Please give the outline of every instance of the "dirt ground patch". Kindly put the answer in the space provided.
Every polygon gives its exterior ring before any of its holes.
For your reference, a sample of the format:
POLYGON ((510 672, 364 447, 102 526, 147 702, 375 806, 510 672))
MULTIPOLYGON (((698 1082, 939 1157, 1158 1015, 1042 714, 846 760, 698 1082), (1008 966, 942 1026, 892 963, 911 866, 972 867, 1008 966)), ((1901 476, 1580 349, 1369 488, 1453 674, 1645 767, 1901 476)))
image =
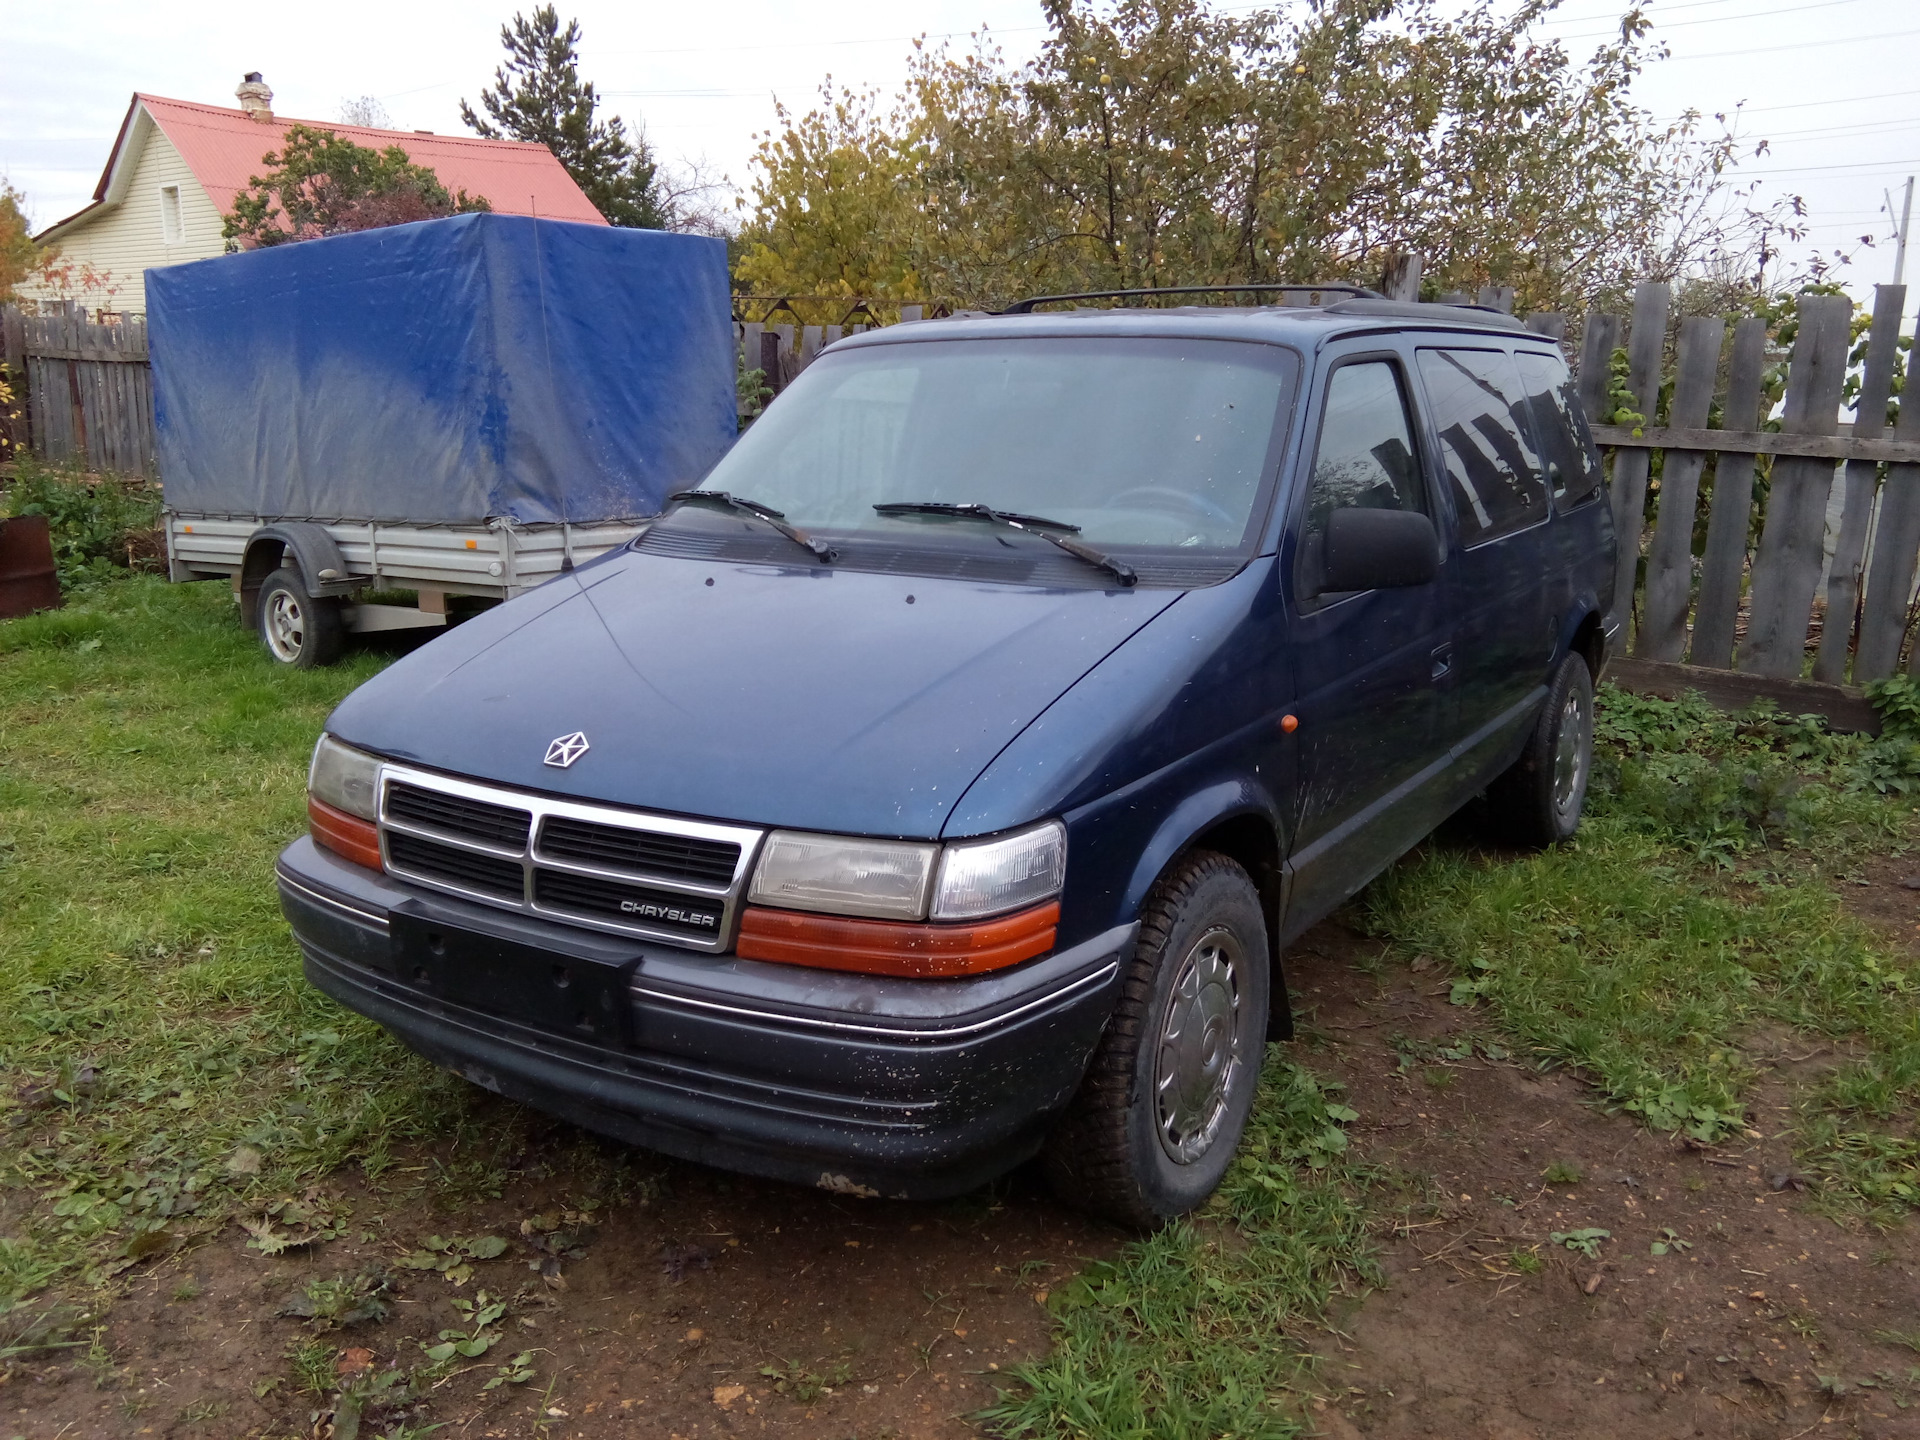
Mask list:
MULTIPOLYGON (((328 1192, 337 1238, 271 1258, 253 1252, 237 1226, 127 1275, 103 1319, 72 1331, 84 1344, 14 1363, 0 1389, 0 1434, 32 1437, 314 1435, 330 1375, 416 1364, 482 1290, 506 1305, 492 1349, 435 1380, 416 1406, 368 1411, 367 1436, 400 1419, 447 1424, 444 1435, 713 1437, 786 1433, 849 1440, 968 1435, 1007 1367, 1046 1351, 1051 1323, 1043 1298, 1087 1259, 1113 1254, 1126 1238, 1058 1206, 1028 1173, 947 1205, 887 1204, 799 1190, 666 1161, 649 1162, 632 1194, 582 1219, 557 1161, 579 1138, 553 1123, 493 1162, 506 1183, 453 1215, 410 1200, 405 1169, 452 1158, 418 1154, 374 1187, 328 1192), (328 1331, 282 1312, 315 1281, 386 1275, 388 1318, 328 1331), (434 1235, 508 1241, 462 1281, 401 1263, 434 1235), (529 1380, 482 1389, 514 1356, 528 1353, 529 1380)), ((1920 1436, 1920 1257, 1908 1228, 1882 1235, 1819 1216, 1790 1158, 1788 1085, 1820 1065, 1813 1046, 1756 1038, 1749 1052, 1769 1073, 1752 1095, 1757 1137, 1703 1149, 1600 1111, 1576 1076, 1538 1072, 1449 996, 1436 967, 1385 963, 1379 945, 1332 921, 1309 934, 1290 961, 1304 1027, 1296 1058, 1347 1085, 1358 1158, 1398 1173, 1424 1199, 1382 1243, 1387 1286, 1333 1316, 1309 1418, 1328 1436, 1920 1436)), ((1861 916, 1909 946, 1920 922, 1912 860, 1869 863, 1847 897, 1861 916)))

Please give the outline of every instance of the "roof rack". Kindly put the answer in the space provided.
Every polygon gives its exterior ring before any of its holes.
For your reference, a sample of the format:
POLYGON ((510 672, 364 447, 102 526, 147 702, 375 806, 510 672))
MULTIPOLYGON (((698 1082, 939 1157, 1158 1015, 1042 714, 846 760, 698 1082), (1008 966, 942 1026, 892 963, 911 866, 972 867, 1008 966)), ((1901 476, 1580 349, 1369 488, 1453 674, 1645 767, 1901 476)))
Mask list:
POLYGON ((1356 299, 1385 299, 1380 293, 1362 286, 1340 283, 1323 284, 1242 284, 1186 286, 1112 290, 1036 296, 1018 300, 998 313, 1002 315, 1022 315, 1032 313, 1035 307, 1048 304, 1095 299, 1116 299, 1171 295, 1233 293, 1275 293, 1340 294, 1356 299))

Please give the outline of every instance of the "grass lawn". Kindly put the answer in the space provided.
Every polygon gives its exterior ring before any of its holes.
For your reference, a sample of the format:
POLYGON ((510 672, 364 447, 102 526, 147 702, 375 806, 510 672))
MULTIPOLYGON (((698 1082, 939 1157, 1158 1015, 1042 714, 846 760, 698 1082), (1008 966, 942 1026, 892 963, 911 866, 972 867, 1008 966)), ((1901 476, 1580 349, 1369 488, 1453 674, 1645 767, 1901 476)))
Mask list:
MULTIPOLYGON (((225 588, 137 577, 87 585, 66 610, 0 625, 0 1119, 0 1304, 24 1316, 58 1293, 108 1304, 137 1265, 342 1174, 378 1186, 400 1158, 491 1153, 480 1119, 488 1102, 306 987, 273 892, 273 855, 304 826, 304 763, 328 709, 384 661, 364 651, 330 672, 274 667, 237 625, 225 588)), ((1759 1030, 1819 1038, 1842 1058, 1798 1097, 1795 1144, 1818 1207, 1853 1224, 1895 1225, 1920 1198, 1920 1152, 1910 1122, 1920 1091, 1920 1011, 1912 962, 1844 913, 1835 890, 1860 857, 1905 845, 1917 752, 1903 725, 1873 743, 1772 716, 1731 720, 1694 705, 1634 700, 1608 691, 1592 817, 1576 844, 1526 857, 1434 843, 1369 889, 1352 915, 1399 950, 1444 966, 1456 1001, 1505 1034, 1519 1062, 1577 1072, 1598 1104, 1709 1146, 1745 1132, 1754 1070, 1745 1048, 1759 1030)), ((1315 1386, 1306 1346, 1336 1295, 1367 1289, 1386 1223, 1423 1204, 1420 1181, 1367 1163, 1349 1148, 1342 1092, 1316 1073, 1311 1029, 1302 1044, 1274 1049, 1244 1157, 1209 1208, 1054 1288, 1052 1354, 1021 1369, 984 1424, 1012 1435, 1285 1436, 1302 1433, 1300 1394, 1315 1386)), ((473 1178, 442 1162, 409 1179, 414 1205, 459 1205, 473 1178)), ((1882 708, 1904 722, 1910 691, 1895 685, 1882 708)))

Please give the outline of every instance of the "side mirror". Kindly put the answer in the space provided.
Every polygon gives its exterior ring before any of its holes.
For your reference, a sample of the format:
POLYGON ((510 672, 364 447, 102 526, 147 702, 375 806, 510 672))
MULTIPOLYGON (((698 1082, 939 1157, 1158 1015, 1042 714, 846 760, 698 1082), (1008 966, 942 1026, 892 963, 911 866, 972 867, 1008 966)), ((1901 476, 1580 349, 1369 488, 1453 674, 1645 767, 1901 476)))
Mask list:
POLYGON ((1329 516, 1324 536, 1322 592, 1347 592, 1419 586, 1435 580, 1439 563, 1437 532, 1428 516, 1417 512, 1360 508, 1336 508, 1329 516))

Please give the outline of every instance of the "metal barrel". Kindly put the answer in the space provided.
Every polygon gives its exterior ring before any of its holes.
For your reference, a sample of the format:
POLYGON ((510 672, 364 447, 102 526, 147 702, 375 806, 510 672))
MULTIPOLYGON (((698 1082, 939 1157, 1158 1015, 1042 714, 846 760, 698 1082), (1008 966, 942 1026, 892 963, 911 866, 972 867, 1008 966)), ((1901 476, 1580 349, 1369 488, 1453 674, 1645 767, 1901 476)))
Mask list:
POLYGON ((59 607, 63 603, 56 572, 48 522, 45 516, 30 515, 0 520, 0 619, 24 616, 41 610, 59 607))

